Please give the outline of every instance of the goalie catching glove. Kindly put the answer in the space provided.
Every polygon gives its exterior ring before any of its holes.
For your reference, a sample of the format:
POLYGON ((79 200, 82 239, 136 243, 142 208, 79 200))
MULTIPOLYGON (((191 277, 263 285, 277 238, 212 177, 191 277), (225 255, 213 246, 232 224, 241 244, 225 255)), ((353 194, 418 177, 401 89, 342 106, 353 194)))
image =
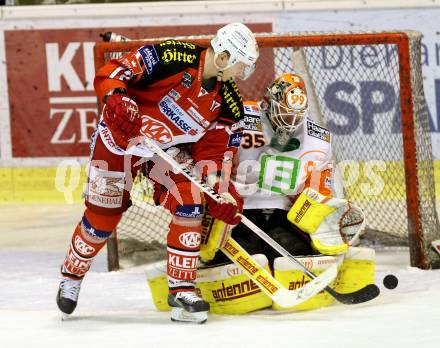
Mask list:
POLYGON ((103 111, 104 120, 111 131, 114 139, 118 146, 126 149, 130 141, 134 138, 140 135, 140 131, 142 124, 142 120, 139 111, 138 106, 135 101, 134 101, 125 94, 113 94, 105 97, 105 105, 103 111))
POLYGON ((237 192, 232 182, 228 183, 227 191, 219 192, 219 186, 218 178, 208 175, 207 181, 209 185, 213 188, 213 190, 219 194, 223 201, 224 202, 218 202, 216 201, 206 194, 205 193, 205 198, 207 203, 209 207, 209 213, 213 218, 218 219, 224 222, 229 225, 237 225, 241 220, 241 214, 243 210, 243 201, 237 192), (212 185, 213 181, 216 183, 212 185))
POLYGON ((302 231, 310 235, 312 247, 319 252, 326 255, 334 255, 344 253, 348 250, 348 247, 358 243, 359 236, 363 229, 364 223, 364 213, 350 202, 346 200, 323 195, 316 191, 310 188, 306 188, 299 196, 288 213, 287 218, 291 222, 302 231))

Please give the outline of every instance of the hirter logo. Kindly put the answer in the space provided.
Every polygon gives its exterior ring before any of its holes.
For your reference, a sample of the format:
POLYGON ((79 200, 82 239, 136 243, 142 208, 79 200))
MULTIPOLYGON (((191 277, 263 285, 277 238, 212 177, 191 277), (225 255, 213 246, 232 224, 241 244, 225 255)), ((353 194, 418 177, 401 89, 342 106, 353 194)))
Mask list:
POLYGON ((166 144, 172 141, 172 133, 170 129, 163 123, 148 116, 144 115, 142 117, 142 124, 141 133, 142 133, 149 138, 154 140, 162 144, 166 144))

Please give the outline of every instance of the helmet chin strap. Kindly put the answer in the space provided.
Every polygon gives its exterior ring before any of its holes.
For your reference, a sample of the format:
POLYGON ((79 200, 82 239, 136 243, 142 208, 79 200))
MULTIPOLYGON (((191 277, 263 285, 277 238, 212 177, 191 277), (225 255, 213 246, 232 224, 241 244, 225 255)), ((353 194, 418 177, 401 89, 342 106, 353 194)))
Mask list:
POLYGON ((224 68, 220 67, 217 63, 217 58, 219 57, 219 53, 215 53, 214 56, 214 65, 218 70, 217 77, 217 81, 222 81, 222 79, 224 71, 232 66, 233 65, 229 64, 225 67, 224 68))

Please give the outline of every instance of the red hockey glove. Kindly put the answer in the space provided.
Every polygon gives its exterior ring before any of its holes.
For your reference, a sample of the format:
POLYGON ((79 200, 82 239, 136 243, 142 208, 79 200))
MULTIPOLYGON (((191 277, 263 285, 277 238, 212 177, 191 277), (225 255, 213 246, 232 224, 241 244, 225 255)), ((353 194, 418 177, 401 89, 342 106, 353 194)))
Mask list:
MULTIPOLYGON (((233 184, 230 181, 228 189, 228 192, 224 192, 219 194, 224 199, 224 203, 219 203, 206 194, 205 193, 205 198, 208 204, 209 208, 209 214, 216 219, 218 219, 230 225, 237 225, 241 220, 241 216, 238 214, 241 214, 243 210, 243 200, 237 192, 233 184)), ((213 187, 214 191, 218 192, 219 187, 219 183, 217 183, 213 187)))
POLYGON ((140 135, 140 131, 142 122, 138 107, 135 101, 123 94, 112 94, 114 95, 107 96, 105 102, 106 104, 103 111, 104 120, 111 131, 114 139, 118 146, 126 149, 130 140, 140 135))

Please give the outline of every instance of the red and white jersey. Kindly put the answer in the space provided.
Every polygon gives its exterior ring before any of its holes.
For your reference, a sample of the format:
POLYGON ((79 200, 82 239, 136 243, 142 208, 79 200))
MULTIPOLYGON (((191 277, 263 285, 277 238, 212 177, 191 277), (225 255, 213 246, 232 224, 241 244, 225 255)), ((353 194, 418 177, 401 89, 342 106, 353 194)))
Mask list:
MULTIPOLYGON (((210 89, 204 89, 202 81, 206 50, 191 43, 169 40, 159 44, 143 46, 119 59, 110 61, 98 71, 94 82, 95 90, 100 100, 113 89, 124 88, 129 96, 138 104, 143 123, 142 132, 164 149, 181 144, 192 143, 191 154, 195 161, 206 160, 213 160, 220 163, 226 151, 236 152, 238 145, 235 138, 240 137, 231 130, 232 126, 241 120, 243 116, 242 99, 234 81, 219 82, 214 80, 210 89)), ((114 153, 124 155, 125 151, 116 145, 105 123, 101 118, 98 129, 107 148, 114 153)), ((141 144, 126 151, 128 153, 148 157, 153 154, 141 144)))
POLYGON ((293 197, 298 194, 306 187, 311 187, 326 195, 331 194, 332 182, 331 141, 330 132, 307 117, 291 137, 286 145, 282 146, 275 143, 276 139, 274 131, 267 117, 262 113, 258 102, 244 102, 244 124, 243 137, 240 148, 234 159, 233 177, 238 191, 244 198, 244 209, 251 209, 275 208, 287 210, 291 208, 293 197))

